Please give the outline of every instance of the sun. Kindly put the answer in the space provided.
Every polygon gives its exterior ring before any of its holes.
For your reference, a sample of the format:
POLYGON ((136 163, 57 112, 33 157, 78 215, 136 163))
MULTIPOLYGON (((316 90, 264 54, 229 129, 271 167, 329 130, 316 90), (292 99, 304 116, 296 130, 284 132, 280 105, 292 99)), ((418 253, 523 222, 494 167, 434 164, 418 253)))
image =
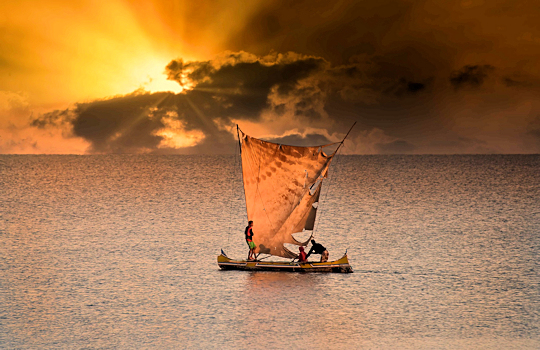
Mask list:
POLYGON ((176 81, 168 80, 165 70, 166 66, 170 60, 156 58, 152 58, 139 63, 139 64, 135 69, 134 75, 139 83, 141 88, 152 93, 159 92, 172 92, 176 94, 183 92, 186 89, 176 81))
POLYGON ((167 79, 166 68, 171 59, 162 57, 139 57, 126 63, 127 67, 126 71, 129 76, 129 78, 124 82, 126 86, 120 91, 128 90, 132 91, 138 89, 142 89, 151 93, 162 92, 171 92, 176 94, 181 93, 186 90, 186 86, 182 86, 178 82, 167 79))

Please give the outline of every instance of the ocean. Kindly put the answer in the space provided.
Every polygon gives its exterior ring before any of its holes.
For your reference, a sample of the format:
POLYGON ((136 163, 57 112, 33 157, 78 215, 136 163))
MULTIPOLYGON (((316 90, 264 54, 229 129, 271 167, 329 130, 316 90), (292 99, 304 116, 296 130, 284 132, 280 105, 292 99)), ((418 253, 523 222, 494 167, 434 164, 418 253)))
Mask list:
POLYGON ((232 258, 246 258, 247 248, 243 236, 246 220, 238 156, 69 155, 0 155, 0 349, 536 349, 540 348, 540 155, 483 155, 337 156, 323 189, 315 238, 329 249, 331 261, 347 253, 355 273, 345 274, 220 271, 215 260, 222 249, 232 258))

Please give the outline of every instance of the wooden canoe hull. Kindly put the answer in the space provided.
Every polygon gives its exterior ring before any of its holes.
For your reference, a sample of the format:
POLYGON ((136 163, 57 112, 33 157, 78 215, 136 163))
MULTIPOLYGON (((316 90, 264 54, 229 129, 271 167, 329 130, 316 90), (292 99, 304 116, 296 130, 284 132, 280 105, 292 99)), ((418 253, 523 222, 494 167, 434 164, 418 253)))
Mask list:
POLYGON ((222 253, 217 257, 217 261, 220 268, 224 270, 264 271, 304 272, 318 272, 341 273, 352 273, 353 269, 349 264, 348 259, 346 254, 339 260, 320 263, 322 262, 312 262, 302 263, 294 262, 290 263, 286 262, 258 261, 233 260, 229 258, 222 253))

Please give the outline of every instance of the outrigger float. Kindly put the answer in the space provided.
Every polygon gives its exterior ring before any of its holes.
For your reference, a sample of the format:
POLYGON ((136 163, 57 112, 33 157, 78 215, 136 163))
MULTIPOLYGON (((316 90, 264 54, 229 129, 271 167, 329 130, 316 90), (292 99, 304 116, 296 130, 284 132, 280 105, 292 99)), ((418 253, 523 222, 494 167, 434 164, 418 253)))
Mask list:
POLYGON ((277 262, 252 260, 248 261, 245 260, 241 261, 231 259, 222 251, 217 260, 219 267, 224 270, 264 271, 298 272, 322 272, 345 273, 352 273, 353 270, 349 263, 348 258, 346 253, 341 259, 335 261, 323 262, 309 262, 304 263, 292 262, 277 262))
POLYGON ((307 246, 313 237, 317 212, 319 207, 322 182, 326 179, 331 162, 352 129, 345 136, 341 142, 307 147, 278 144, 251 137, 243 133, 237 126, 238 139, 241 158, 245 201, 248 220, 253 222, 253 241, 256 245, 255 251, 257 260, 235 260, 228 257, 222 250, 217 259, 219 267, 224 270, 269 271, 349 273, 353 272, 348 260, 347 253, 339 260, 322 262, 294 262, 299 255, 289 249, 285 245, 307 246), (293 235, 311 230, 311 235, 305 242, 298 241, 293 235), (262 261, 271 256, 293 260, 289 261, 262 261), (325 148, 337 146, 331 154, 325 154, 325 148), (267 256, 259 258, 263 254, 267 256))

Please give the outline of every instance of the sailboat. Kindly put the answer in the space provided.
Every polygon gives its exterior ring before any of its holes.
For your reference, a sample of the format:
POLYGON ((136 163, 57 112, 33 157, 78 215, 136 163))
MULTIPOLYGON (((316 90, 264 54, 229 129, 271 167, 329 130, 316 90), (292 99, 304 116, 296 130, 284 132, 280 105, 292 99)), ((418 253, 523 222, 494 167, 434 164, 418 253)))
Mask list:
POLYGON ((245 200, 248 220, 255 222, 253 228, 254 233, 253 240, 256 245, 257 260, 235 260, 228 257, 222 249, 217 261, 220 268, 226 270, 271 271, 308 272, 331 272, 348 273, 353 272, 348 260, 347 251, 339 260, 323 262, 313 261, 302 262, 294 261, 298 256, 284 245, 289 244, 306 247, 312 238, 317 212, 319 207, 323 180, 327 178, 328 170, 333 159, 354 126, 354 124, 341 142, 308 147, 285 145, 266 141, 252 137, 242 132, 237 124, 237 132, 240 149, 245 200), (297 240, 292 234, 312 231, 311 237, 303 242, 297 240), (292 259, 292 261, 265 261, 264 259, 271 256, 292 259), (326 154, 323 150, 338 145, 331 154, 326 154), (267 255, 263 258, 258 258, 262 255, 267 255))

